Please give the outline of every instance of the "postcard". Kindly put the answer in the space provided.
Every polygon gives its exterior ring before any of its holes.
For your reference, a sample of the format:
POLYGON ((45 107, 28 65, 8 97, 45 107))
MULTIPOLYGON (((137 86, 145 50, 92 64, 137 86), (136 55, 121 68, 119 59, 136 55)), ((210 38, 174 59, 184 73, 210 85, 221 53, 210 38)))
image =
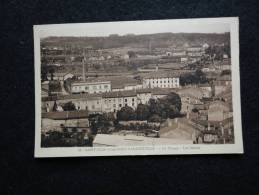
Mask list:
POLYGON ((35 157, 113 156, 134 155, 163 155, 243 153, 240 94, 239 63, 239 21, 237 17, 220 18, 180 19, 110 22, 64 24, 34 25, 35 82, 35 157))

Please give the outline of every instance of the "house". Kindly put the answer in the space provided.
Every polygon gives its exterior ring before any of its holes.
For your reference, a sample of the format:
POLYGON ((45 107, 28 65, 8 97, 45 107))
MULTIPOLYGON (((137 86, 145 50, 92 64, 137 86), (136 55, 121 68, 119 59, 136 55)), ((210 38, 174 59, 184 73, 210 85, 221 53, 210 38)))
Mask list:
POLYGON ((203 96, 204 98, 208 98, 212 96, 212 88, 210 84, 206 83, 204 84, 199 84, 198 87, 199 88, 202 90, 203 96))
POLYGON ((43 112, 49 112, 53 110, 54 105, 55 101, 57 105, 63 107, 66 103, 71 102, 75 105, 75 109, 80 110, 87 110, 92 113, 98 113, 102 112, 102 108, 101 103, 102 99, 100 95, 101 94, 70 94, 72 95, 67 95, 52 97, 42 97, 42 108, 43 112))
POLYGON ((178 90, 178 92, 177 92, 180 96, 181 97, 186 97, 191 96, 196 99, 202 99, 204 97, 204 93, 202 89, 201 89, 196 86, 192 86, 184 88, 178 90))
POLYGON ((182 57, 185 57, 187 53, 186 54, 186 50, 180 49, 174 49, 171 55, 174 56, 180 57, 178 56, 182 57))
POLYGON ((187 55, 190 57, 200 57, 204 55, 205 54, 205 50, 202 46, 198 45, 194 45, 192 46, 187 48, 187 55))
POLYGON ((226 103, 222 101, 214 101, 209 105, 208 114, 208 121, 222 121, 226 119, 231 117, 229 105, 226 103))
POLYGON ((51 78, 51 74, 48 74, 47 76, 48 80, 53 80, 51 79, 58 81, 64 81, 68 79, 69 78, 73 78, 74 76, 74 74, 70 73, 64 73, 56 72, 54 73, 53 74, 53 78, 51 78))
POLYGON ((42 128, 41 128, 43 132, 51 131, 55 130, 57 131, 61 131, 62 129, 62 127, 72 128, 76 128, 85 129, 89 128, 88 113, 87 111, 65 111, 61 112, 54 112, 42 113, 42 119, 41 124, 42 128))
POLYGON ((209 44, 205 43, 201 46, 205 49, 206 49, 210 47, 209 44))
POLYGON ((217 79, 213 82, 214 86, 215 95, 217 95, 223 92, 229 87, 230 87, 232 82, 231 81, 231 75, 225 75, 217 77, 217 79))
POLYGON ((150 99, 152 98, 152 93, 151 89, 140 89, 138 90, 137 91, 137 96, 138 104, 148 104, 150 99))

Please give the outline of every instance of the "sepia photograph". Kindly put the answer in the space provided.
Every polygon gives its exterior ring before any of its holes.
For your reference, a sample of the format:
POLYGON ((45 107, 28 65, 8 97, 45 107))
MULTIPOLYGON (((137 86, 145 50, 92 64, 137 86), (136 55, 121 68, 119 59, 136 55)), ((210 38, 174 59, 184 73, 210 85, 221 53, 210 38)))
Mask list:
POLYGON ((135 155, 203 154, 243 153, 240 98, 238 18, 216 18, 160 20, 110 22, 68 24, 34 25, 35 75, 35 157, 96 156, 135 155))

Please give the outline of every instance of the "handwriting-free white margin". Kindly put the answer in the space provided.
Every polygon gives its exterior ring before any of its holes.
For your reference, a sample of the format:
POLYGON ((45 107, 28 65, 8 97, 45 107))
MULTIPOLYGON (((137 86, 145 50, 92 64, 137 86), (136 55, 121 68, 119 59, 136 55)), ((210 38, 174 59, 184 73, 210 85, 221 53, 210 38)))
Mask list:
MULTIPOLYGON (((225 23, 230 25, 231 46, 232 80, 233 117, 234 123, 234 127, 235 143, 233 144, 205 145, 207 144, 183 145, 146 146, 146 147, 141 146, 119 147, 69 147, 47 148, 42 148, 40 142, 41 144, 41 78, 40 71, 41 67, 40 58, 40 39, 44 32, 59 30, 68 30, 75 27, 89 27, 94 24, 102 25, 103 24, 107 25, 107 23, 87 23, 67 24, 45 25, 33 25, 34 35, 34 45, 35 67, 35 146, 34 157, 64 157, 87 156, 114 156, 137 155, 164 155, 173 154, 177 155, 182 154, 216 154, 239 153, 243 153, 243 142, 242 135, 241 114, 240 88, 239 65, 239 22, 238 17, 227 17, 223 18, 213 18, 191 19, 161 20, 154 20, 151 22, 165 23, 169 23, 173 25, 179 23, 195 24, 199 23, 208 24, 225 23)), ((151 21, 130 21, 121 23, 131 23, 138 22, 145 23, 151 21)), ((122 22, 107 22, 111 25, 115 25, 122 22)))

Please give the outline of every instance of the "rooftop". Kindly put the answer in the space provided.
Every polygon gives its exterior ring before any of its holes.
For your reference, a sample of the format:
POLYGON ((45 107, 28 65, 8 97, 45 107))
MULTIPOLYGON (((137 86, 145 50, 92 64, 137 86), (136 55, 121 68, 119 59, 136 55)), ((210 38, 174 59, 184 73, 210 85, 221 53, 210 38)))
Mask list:
POLYGON ((122 91, 110 92, 103 93, 102 96, 104 98, 109 98, 124 97, 132 97, 137 95, 136 91, 134 90, 130 90, 126 91, 122 91))
POLYGON ((164 145, 183 144, 192 144, 192 140, 168 139, 170 138, 156 138, 139 136, 129 135, 117 135, 101 134, 97 134, 93 142, 94 145, 105 146, 155 146, 164 145))
POLYGON ((47 118, 55 120, 60 120, 75 119, 84 118, 88 118, 88 112, 84 110, 80 110, 76 111, 70 111, 54 112, 50 112, 42 113, 42 118, 47 118))
POLYGON ((147 73, 143 75, 143 78, 176 78, 180 77, 180 76, 179 72, 167 71, 156 71, 158 72, 153 72, 147 73))
POLYGON ((42 101, 49 101, 64 100, 75 99, 79 99, 83 98, 88 100, 99 99, 101 96, 101 94, 89 94, 84 93, 80 94, 72 94, 68 95, 56 96, 42 97, 42 101))

